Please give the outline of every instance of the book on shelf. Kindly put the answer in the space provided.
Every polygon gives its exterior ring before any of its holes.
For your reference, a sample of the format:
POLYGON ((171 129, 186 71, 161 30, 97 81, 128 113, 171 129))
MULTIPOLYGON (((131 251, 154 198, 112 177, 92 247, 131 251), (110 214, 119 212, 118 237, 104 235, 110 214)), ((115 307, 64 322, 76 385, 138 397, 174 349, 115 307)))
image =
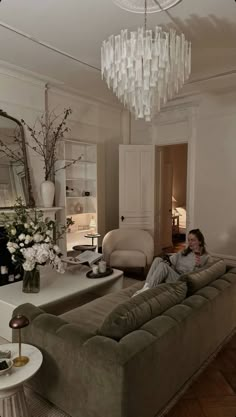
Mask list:
POLYGON ((87 265, 91 267, 94 263, 100 260, 103 256, 102 254, 88 250, 85 251, 75 257, 68 257, 63 259, 64 261, 70 264, 76 265, 77 264, 82 264, 87 265))

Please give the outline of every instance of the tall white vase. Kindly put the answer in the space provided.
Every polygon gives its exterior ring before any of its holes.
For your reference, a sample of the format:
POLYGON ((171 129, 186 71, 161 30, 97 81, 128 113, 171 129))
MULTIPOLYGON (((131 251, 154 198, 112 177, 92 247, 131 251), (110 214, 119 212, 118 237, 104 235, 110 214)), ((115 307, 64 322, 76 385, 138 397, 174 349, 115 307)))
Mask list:
POLYGON ((55 193, 55 186, 53 182, 51 181, 45 180, 47 181, 43 181, 40 186, 41 197, 42 199, 43 207, 52 207, 55 193))

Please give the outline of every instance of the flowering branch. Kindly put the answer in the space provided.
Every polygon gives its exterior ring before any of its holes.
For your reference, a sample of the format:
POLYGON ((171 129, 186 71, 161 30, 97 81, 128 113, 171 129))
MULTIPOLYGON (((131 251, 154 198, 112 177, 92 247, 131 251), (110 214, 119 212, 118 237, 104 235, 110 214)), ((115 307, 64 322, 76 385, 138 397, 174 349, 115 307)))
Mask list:
POLYGON ((75 159, 70 162, 66 164, 62 167, 59 168, 54 171, 54 174, 60 170, 63 169, 65 169, 69 167, 82 159, 83 155, 84 154, 80 155, 77 159, 75 159))
POLYGON ((19 162, 23 164, 25 163, 23 151, 23 142, 21 137, 16 133, 12 136, 7 136, 10 138, 14 138, 14 142, 13 143, 17 144, 20 150, 14 150, 9 146, 4 143, 3 140, 0 139, 0 153, 2 153, 4 154, 12 160, 16 162, 19 162))
POLYGON ((26 142, 27 146, 30 148, 41 157, 44 165, 44 171, 45 181, 53 177, 55 173, 61 169, 64 169, 81 159, 81 156, 71 162, 63 167, 61 167, 54 171, 55 162, 58 160, 57 155, 57 146, 64 136, 70 129, 66 126, 67 120, 72 111, 70 108, 64 110, 63 115, 56 116, 54 112, 51 112, 48 116, 46 123, 45 120, 45 115, 42 115, 40 119, 37 120, 33 128, 31 128, 22 118, 21 122, 27 129, 29 133, 35 144, 33 145, 27 141, 26 142), (56 122, 58 121, 59 117, 62 117, 58 125, 55 127, 56 122), (40 126, 38 131, 35 126, 37 122, 40 126))

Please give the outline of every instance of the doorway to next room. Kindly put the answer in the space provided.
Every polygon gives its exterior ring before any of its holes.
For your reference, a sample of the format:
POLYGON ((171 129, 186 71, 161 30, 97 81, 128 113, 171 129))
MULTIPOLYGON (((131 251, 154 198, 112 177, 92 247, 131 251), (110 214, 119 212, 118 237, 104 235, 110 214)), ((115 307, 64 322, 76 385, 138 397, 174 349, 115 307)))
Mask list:
POLYGON ((180 144, 163 146, 164 152, 164 164, 169 167, 168 171, 171 177, 169 181, 171 189, 171 204, 172 208, 171 212, 172 222, 172 238, 173 248, 177 251, 185 246, 186 234, 186 212, 187 190, 187 159, 188 147, 187 143, 183 143, 185 144, 180 144))

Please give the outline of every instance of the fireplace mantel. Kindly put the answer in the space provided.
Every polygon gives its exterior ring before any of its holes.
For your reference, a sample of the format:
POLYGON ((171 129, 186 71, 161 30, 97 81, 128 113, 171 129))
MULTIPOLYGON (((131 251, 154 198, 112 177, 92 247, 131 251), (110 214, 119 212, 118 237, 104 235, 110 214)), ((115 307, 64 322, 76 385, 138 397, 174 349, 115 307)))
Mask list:
MULTIPOLYGON (((62 207, 47 207, 49 208, 41 207, 36 207, 35 209, 38 211, 43 211, 44 213, 44 218, 48 217, 49 218, 53 220, 55 219, 55 215, 57 211, 62 210, 62 207)), ((14 212, 14 208, 1 208, 0 211, 0 226, 4 226, 4 220, 1 216, 2 213, 9 215, 14 212)))

